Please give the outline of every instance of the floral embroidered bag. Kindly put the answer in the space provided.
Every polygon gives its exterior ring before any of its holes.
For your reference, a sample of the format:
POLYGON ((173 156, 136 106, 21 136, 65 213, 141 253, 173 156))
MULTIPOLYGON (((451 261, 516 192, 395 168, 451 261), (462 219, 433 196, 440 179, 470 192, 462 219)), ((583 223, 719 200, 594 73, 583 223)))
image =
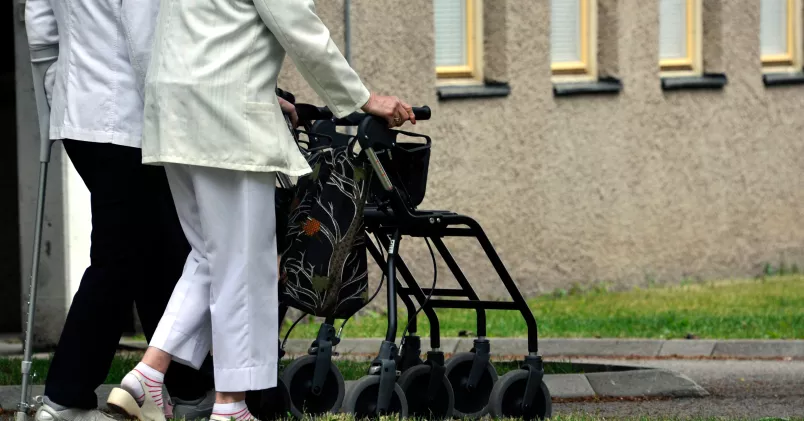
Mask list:
POLYGON ((313 171, 310 175, 299 178, 292 199, 287 207, 287 220, 283 221, 284 238, 278 238, 281 253, 282 291, 284 302, 290 306, 319 317, 347 318, 362 308, 368 300, 368 284, 366 238, 363 216, 364 208, 368 198, 373 171, 366 160, 353 154, 349 145, 322 149, 308 154, 308 161, 313 171))

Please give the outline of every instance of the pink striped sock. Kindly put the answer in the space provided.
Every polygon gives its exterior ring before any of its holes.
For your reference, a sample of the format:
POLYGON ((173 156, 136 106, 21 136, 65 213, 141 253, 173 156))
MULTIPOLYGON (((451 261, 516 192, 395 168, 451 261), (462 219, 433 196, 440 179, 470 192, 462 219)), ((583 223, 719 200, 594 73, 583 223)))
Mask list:
POLYGON ((137 401, 141 406, 144 401, 147 393, 152 398, 158 407, 164 409, 163 384, 164 378, 164 374, 156 370, 141 362, 130 373, 125 376, 121 384, 122 388, 130 393, 137 401), (134 374, 138 374, 143 380, 142 385, 134 374))
POLYGON ((236 421, 243 421, 256 420, 249 410, 244 400, 239 402, 223 404, 216 403, 213 408, 212 415, 216 417, 228 419, 233 419, 236 421))

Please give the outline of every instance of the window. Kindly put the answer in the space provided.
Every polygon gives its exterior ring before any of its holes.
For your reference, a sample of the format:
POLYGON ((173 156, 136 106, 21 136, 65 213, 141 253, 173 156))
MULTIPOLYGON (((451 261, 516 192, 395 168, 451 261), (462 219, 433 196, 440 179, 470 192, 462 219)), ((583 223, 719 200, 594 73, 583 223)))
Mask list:
POLYGON ((691 71, 696 72, 700 70, 701 56, 700 42, 702 33, 700 0, 660 0, 659 56, 661 69, 665 71, 691 71))
POLYGON ((482 79, 481 69, 482 41, 481 15, 482 4, 481 0, 433 0, 435 20, 435 32, 436 44, 435 53, 437 77, 444 79, 482 79))
POLYGON ((761 0, 761 22, 760 35, 761 57, 763 65, 767 67, 786 66, 793 66, 797 64, 798 54, 798 20, 796 16, 798 0, 761 0))
POLYGON ((594 75, 594 50, 596 37, 593 25, 594 21, 594 8, 596 0, 551 0, 551 58, 553 75, 594 75))

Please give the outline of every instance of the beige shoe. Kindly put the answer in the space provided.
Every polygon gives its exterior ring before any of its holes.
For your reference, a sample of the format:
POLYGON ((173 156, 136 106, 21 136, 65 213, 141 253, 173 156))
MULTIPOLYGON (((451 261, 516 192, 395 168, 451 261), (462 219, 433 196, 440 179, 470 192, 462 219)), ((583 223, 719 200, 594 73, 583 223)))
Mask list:
MULTIPOLYGON (((149 393, 143 393, 143 404, 140 406, 134 396, 128 391, 122 388, 114 388, 111 392, 107 401, 107 405, 110 410, 119 414, 142 421, 166 421, 165 413, 163 409, 159 407, 149 393)), ((134 376, 144 392, 149 389, 143 376, 138 371, 132 371, 126 376, 134 376)), ((166 396, 163 389, 163 396, 166 396)))

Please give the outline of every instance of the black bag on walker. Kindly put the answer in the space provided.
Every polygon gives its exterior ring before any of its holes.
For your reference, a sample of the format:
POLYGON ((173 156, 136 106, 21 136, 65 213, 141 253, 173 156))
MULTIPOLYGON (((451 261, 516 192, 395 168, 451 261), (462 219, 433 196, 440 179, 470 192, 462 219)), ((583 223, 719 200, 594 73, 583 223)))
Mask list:
POLYGON ((289 306, 319 317, 347 318, 365 306, 368 299, 368 284, 366 238, 363 216, 363 212, 369 193, 372 171, 368 163, 354 155, 350 145, 320 149, 308 154, 308 162, 313 170, 311 174, 299 178, 291 201, 282 206, 288 214, 283 240, 278 238, 282 259, 281 264, 283 301, 289 306))

